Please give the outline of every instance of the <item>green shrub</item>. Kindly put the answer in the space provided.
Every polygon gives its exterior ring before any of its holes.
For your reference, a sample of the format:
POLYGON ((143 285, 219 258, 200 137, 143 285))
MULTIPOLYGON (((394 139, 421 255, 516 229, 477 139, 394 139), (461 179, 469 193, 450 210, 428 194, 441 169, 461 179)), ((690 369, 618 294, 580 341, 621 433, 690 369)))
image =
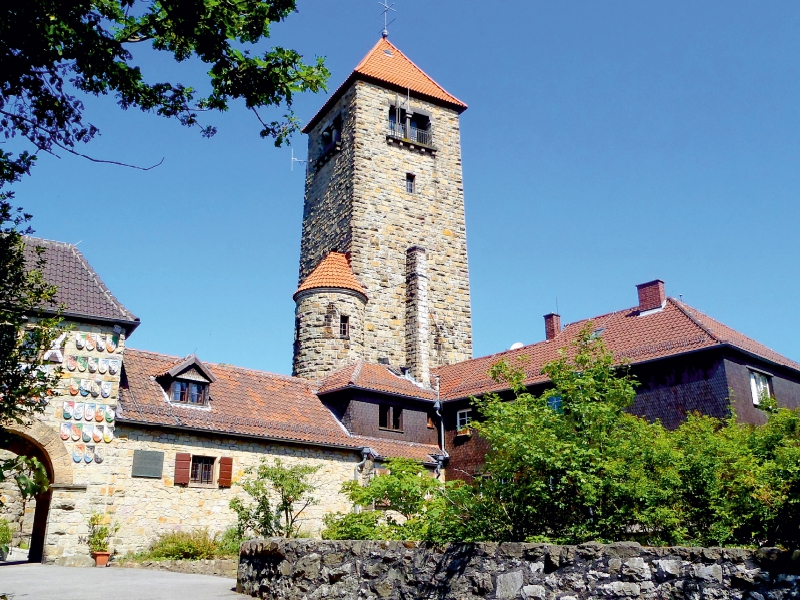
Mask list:
POLYGON ((12 540, 12 531, 10 525, 6 519, 0 519, 0 549, 7 551, 8 547, 12 540))
POLYGON ((192 531, 175 531, 159 535, 153 543, 147 553, 148 557, 158 559, 185 559, 194 560, 215 558, 219 554, 217 536, 210 535, 207 529, 192 531))
POLYGON ((219 556, 238 556, 241 544, 243 540, 238 534, 237 527, 231 527, 216 538, 217 547, 219 556))

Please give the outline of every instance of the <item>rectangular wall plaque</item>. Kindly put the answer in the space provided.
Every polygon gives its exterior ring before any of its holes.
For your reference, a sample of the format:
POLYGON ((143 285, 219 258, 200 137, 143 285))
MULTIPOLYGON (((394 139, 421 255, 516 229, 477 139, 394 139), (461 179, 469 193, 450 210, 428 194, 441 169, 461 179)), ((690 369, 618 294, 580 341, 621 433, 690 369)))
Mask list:
POLYGON ((159 451, 134 450, 132 472, 132 477, 161 478, 163 469, 164 453, 159 451))

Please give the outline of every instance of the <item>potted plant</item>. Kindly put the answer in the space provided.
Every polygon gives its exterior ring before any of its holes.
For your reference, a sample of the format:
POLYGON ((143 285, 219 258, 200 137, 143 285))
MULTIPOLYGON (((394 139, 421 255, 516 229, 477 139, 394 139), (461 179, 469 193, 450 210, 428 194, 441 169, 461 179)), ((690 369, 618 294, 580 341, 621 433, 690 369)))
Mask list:
POLYGON ((88 522, 89 526, 89 534, 87 540, 91 554, 95 561, 96 567, 106 567, 108 563, 111 553, 109 549, 110 539, 119 529, 120 525, 110 522, 104 524, 105 516, 99 513, 93 513, 89 518, 88 522))
POLYGON ((456 437, 464 437, 468 438, 471 437, 472 433, 472 428, 467 425, 462 427, 458 429, 456 433, 456 437))

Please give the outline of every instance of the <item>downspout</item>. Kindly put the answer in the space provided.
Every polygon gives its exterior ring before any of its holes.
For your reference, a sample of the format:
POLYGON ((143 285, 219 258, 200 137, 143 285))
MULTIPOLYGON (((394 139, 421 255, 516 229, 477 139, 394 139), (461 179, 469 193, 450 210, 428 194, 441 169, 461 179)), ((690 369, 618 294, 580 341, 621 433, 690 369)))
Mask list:
MULTIPOLYGON (((373 451, 368 447, 364 447, 362 450, 362 460, 354 466, 354 481, 359 482, 359 471, 363 468, 367 461, 370 456, 374 455, 373 451)), ((354 511, 356 514, 360 513, 360 506, 356 505, 354 507, 354 511)))
POLYGON ((432 375, 436 380, 436 401, 433 406, 440 421, 440 446, 442 451, 445 452, 445 431, 444 420, 441 411, 442 405, 440 399, 440 375, 432 375))

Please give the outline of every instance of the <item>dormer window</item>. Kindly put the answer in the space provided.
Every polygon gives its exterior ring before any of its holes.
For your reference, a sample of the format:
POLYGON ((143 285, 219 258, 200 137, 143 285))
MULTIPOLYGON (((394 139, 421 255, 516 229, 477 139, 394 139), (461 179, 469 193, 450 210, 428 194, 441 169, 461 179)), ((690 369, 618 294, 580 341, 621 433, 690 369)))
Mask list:
POLYGON ((208 406, 211 399, 210 385, 217 380, 212 372, 194 355, 190 355, 183 361, 155 378, 162 387, 169 402, 189 406, 208 406))
POLYGON ((207 404, 208 392, 208 385, 203 383, 195 382, 191 382, 176 380, 171 385, 170 397, 172 402, 180 403, 184 403, 196 405, 203 405, 207 404))

